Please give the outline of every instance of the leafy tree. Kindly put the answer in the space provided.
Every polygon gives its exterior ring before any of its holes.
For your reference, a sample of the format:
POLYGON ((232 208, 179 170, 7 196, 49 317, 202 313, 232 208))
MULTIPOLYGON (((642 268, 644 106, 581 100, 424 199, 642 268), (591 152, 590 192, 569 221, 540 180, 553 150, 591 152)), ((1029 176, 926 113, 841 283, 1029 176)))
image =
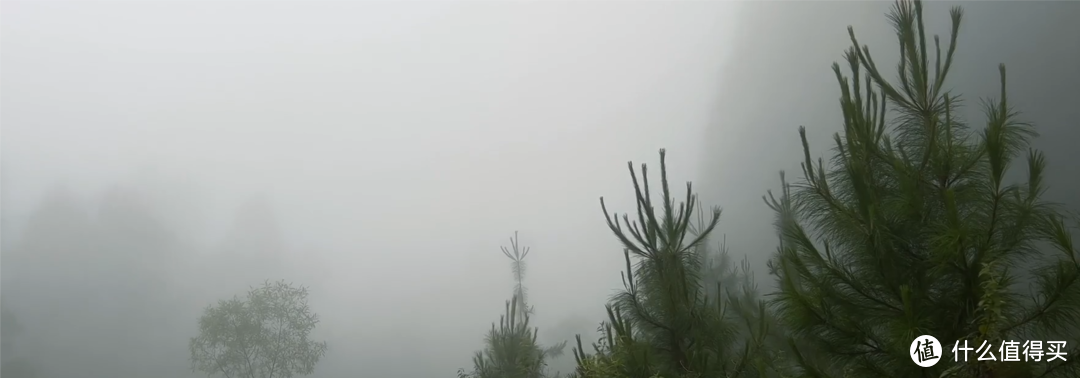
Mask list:
POLYGON ((938 37, 929 47, 924 28, 922 2, 898 0, 888 17, 895 28, 899 43, 898 81, 886 79, 866 47, 861 47, 849 27, 852 46, 844 56, 851 73, 845 77, 837 63, 833 66, 842 91, 843 132, 835 135, 832 165, 812 161, 804 129, 800 129, 804 149, 803 180, 788 184, 780 173, 784 192, 777 198, 770 193, 765 200, 776 212, 781 244, 770 266, 780 285, 775 308, 804 353, 797 354, 804 375, 818 377, 1080 377, 1075 359, 1026 363, 977 361, 975 353, 957 363, 950 352, 956 341, 969 341, 975 349, 986 340, 999 361, 1001 341, 1069 340, 1068 356, 1075 356, 1080 335, 1080 264, 1062 209, 1041 199, 1045 186, 1043 154, 1028 147, 1035 133, 1031 125, 1023 123, 1007 101, 1004 65, 1000 70, 1001 92, 998 100, 984 102, 985 125, 974 129, 958 116, 961 99, 947 89, 946 78, 952 66, 962 14, 960 7, 951 10, 952 28, 947 52, 943 55, 938 37), (911 341, 925 333, 941 340, 946 354, 933 368, 921 368, 911 362, 911 341), (1027 178, 1018 183, 1006 183, 1006 172, 1027 149, 1027 178), (805 351, 812 347, 824 358, 807 358, 805 351))
POLYGON ((511 248, 501 247, 502 252, 511 260, 511 269, 515 282, 512 299, 506 304, 506 313, 501 317, 497 328, 494 322, 485 340, 486 348, 474 355, 474 370, 467 374, 462 368, 458 373, 460 377, 471 376, 479 378, 539 378, 545 376, 546 361, 561 354, 566 345, 565 341, 546 348, 539 345, 537 341, 537 329, 530 327, 529 322, 534 310, 526 301, 527 291, 524 282, 526 268, 525 259, 530 251, 529 247, 521 247, 518 241, 518 235, 516 231, 514 237, 510 239, 511 248))
POLYGON ((607 308, 609 320, 601 326, 601 340, 593 345, 595 355, 584 353, 579 336, 574 352, 579 364, 578 377, 673 377, 760 376, 768 370, 761 352, 768 331, 763 302, 751 300, 753 288, 748 280, 744 280, 740 290, 715 288, 716 296, 710 296, 707 285, 720 286, 724 279, 722 270, 714 273, 721 279, 713 283, 703 281, 707 272, 705 243, 720 219, 720 209, 714 208, 709 218, 700 218, 697 226, 692 222, 697 200, 688 182, 685 201, 677 205, 669 190, 664 151, 660 150, 663 209, 658 213, 652 201, 646 166, 642 164, 641 183, 631 163, 629 167, 637 202, 637 220, 632 222, 627 214, 619 221, 617 214, 609 214, 602 197, 601 204, 609 227, 623 245, 626 268, 623 278, 625 290, 615 295, 607 308), (747 326, 745 331, 739 325, 747 326))
POLYGON ((315 366, 326 351, 327 343, 310 340, 309 335, 318 322, 318 316, 309 309, 307 302, 307 288, 296 287, 282 281, 264 283, 262 287, 250 289, 245 299, 235 298, 220 301, 217 305, 208 307, 198 321, 199 335, 189 341, 192 369, 212 376, 220 373, 227 378, 288 378, 313 374, 315 366))

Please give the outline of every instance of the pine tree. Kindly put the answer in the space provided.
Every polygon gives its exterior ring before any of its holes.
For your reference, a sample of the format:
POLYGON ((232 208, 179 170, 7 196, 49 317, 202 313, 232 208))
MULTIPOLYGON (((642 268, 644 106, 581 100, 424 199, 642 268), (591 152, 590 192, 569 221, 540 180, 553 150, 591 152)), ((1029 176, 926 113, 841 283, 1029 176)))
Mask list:
POLYGON ((526 302, 527 290, 524 284, 524 279, 526 268, 525 259, 531 249, 520 246, 517 231, 510 240, 511 248, 501 247, 502 252, 511 260, 511 269, 514 279, 513 297, 506 305, 506 312, 501 318, 497 326, 493 323, 485 339, 485 350, 476 353, 473 360, 474 367, 471 373, 459 370, 459 377, 494 378, 539 378, 547 376, 546 361, 561 354, 566 345, 565 341, 546 348, 539 345, 537 339, 538 329, 530 327, 529 321, 535 309, 526 302))
POLYGON ((475 366, 470 375, 459 370, 459 377, 469 376, 477 378, 544 378, 545 352, 537 343, 537 329, 530 327, 528 312, 520 309, 525 306, 518 297, 514 296, 506 305, 506 312, 501 318, 497 327, 494 323, 485 339, 486 348, 482 351, 477 352, 473 360, 475 366))
POLYGON ((609 227, 623 245, 626 268, 623 278, 625 290, 617 294, 607 307, 609 320, 601 326, 602 339, 593 345, 595 354, 585 354, 579 336, 575 356, 579 364, 578 377, 618 377, 635 378, 664 377, 716 377, 761 376, 768 369, 760 355, 767 331, 763 301, 747 305, 752 290, 749 284, 742 286, 746 291, 717 289, 713 292, 727 294, 709 297, 708 283, 703 278, 706 268, 705 244, 720 218, 720 209, 714 208, 709 217, 701 218, 696 228, 692 221, 698 200, 688 182, 685 200, 677 204, 668 186, 665 151, 660 150, 662 202, 659 214, 652 201, 646 166, 642 165, 640 183, 631 162, 630 167, 637 202, 637 221, 631 221, 628 215, 623 215, 621 223, 617 214, 610 214, 602 197, 600 202, 609 227))
POLYGON ((782 172, 783 193, 777 198, 770 193, 765 200, 776 212, 781 244, 770 266, 780 285, 775 307, 803 353, 796 355, 807 377, 1080 377, 1075 359, 1080 332, 1080 265, 1063 209, 1040 198, 1045 190, 1044 155, 1028 146, 1036 131, 1007 102, 1005 66, 1000 67, 1001 94, 997 100, 985 102, 985 126, 972 128, 958 116, 961 99, 947 89, 946 78, 952 66, 962 14, 960 7, 951 10, 952 27, 948 49, 943 55, 938 37, 928 47, 921 1, 898 1, 888 16, 897 33, 899 44, 898 82, 885 79, 866 46, 861 47, 850 27, 852 46, 844 56, 851 73, 845 77, 837 63, 833 67, 842 91, 843 132, 836 135, 832 164, 811 160, 804 129, 800 128, 804 151, 803 180, 788 184, 782 172), (977 361, 977 353, 954 355, 950 352, 957 341, 977 348, 985 341, 998 361, 1002 341, 1068 341, 1066 361, 1014 362, 977 361), (942 342, 944 355, 934 367, 922 368, 911 362, 911 342, 919 335, 933 335, 942 342), (1007 183, 1006 174, 1023 152, 1027 151, 1027 178, 1018 183, 1007 183), (806 352, 811 347, 824 358, 808 358, 806 352))

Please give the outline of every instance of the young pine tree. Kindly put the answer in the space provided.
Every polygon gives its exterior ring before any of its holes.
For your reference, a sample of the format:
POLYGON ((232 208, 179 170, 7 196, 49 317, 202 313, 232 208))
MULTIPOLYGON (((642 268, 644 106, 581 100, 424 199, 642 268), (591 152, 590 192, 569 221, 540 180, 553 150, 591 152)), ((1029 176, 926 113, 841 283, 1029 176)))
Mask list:
POLYGON ((477 352, 473 359, 474 365, 473 371, 467 375, 464 371, 459 371, 459 377, 490 378, 544 378, 545 352, 537 343, 537 330, 529 325, 529 314, 521 309, 522 305, 519 297, 515 296, 506 304, 506 312, 501 318, 497 327, 494 323, 485 339, 486 348, 482 351, 477 352))
POLYGON ((716 296, 710 296, 708 286, 720 283, 704 281, 706 250, 702 247, 719 221, 720 210, 716 209, 696 227, 692 222, 697 200, 688 183, 685 200, 678 204, 669 189, 664 150, 661 150, 661 204, 654 205, 650 190, 646 166, 642 165, 641 182, 630 164, 637 205, 637 220, 632 222, 627 214, 620 221, 617 215, 609 214, 602 198, 601 203, 609 227, 623 245, 626 268, 623 279, 625 290, 617 294, 608 306, 609 321, 602 325, 600 342, 594 344, 595 355, 584 354, 579 336, 575 354, 580 366, 576 374, 580 378, 719 377, 741 377, 762 376, 767 369, 766 361, 759 356, 767 330, 762 301, 747 301, 750 291, 715 289, 716 296))
POLYGON ((548 376, 546 370, 547 360, 562 354, 566 341, 546 348, 537 343, 537 329, 530 326, 530 318, 534 311, 532 307, 527 304, 526 297, 527 290, 524 284, 525 260, 529 252, 529 247, 520 247, 516 231, 511 241, 511 248, 502 247, 502 251, 511 261, 511 269, 515 282, 512 299, 506 303, 506 311, 497 325, 493 324, 485 339, 485 349, 474 356, 474 369, 467 373, 463 369, 458 372, 459 377, 488 378, 542 378, 548 376))
POLYGON ((1040 199, 1045 187, 1043 154, 1028 147, 1034 131, 1007 102, 1004 65, 1000 68, 1001 97, 985 103, 985 123, 972 128, 958 116, 959 97, 948 90, 946 78, 952 67, 962 12, 953 8, 951 37, 944 55, 937 37, 927 44, 921 1, 898 1, 889 16, 898 36, 900 56, 896 80, 887 80, 866 47, 861 47, 850 28, 852 47, 844 56, 851 74, 844 76, 838 64, 833 66, 842 90, 843 133, 837 134, 831 164, 811 160, 803 128, 803 181, 783 185, 783 195, 765 199, 776 212, 781 245, 770 267, 781 286, 775 303, 779 315, 804 352, 812 348, 823 358, 799 358, 804 374, 818 377, 1080 377, 1076 355, 1080 332, 1080 262, 1061 208, 1040 199), (1030 341, 1067 341, 1065 360, 1030 362, 1001 362, 1001 343, 1030 341), (923 369, 912 362, 911 341, 923 334, 939 338, 944 354, 935 366, 923 369), (979 352, 952 354, 956 341, 976 349, 985 341, 997 361, 978 361, 979 352), (1026 153, 1027 178, 1018 183, 1006 182, 1006 172, 1026 153))

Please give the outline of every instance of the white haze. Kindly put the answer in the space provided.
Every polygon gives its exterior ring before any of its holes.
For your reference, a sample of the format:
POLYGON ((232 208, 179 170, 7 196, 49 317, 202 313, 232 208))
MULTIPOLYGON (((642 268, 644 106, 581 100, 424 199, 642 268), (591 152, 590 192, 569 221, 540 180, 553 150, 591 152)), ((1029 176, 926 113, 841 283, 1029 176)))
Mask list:
MULTIPOLYGON (((510 294, 509 262, 498 250, 517 229, 531 250, 527 280, 537 323, 548 343, 592 330, 603 315, 602 303, 620 284, 621 252, 603 221, 597 197, 605 196, 615 211, 633 210, 626 161, 657 164, 657 149, 667 148, 674 183, 694 180, 703 156, 699 138, 710 120, 735 5, 718 2, 539 3, 535 2, 257 2, 253 1, 107 2, 4 1, 2 12, 3 237, 5 248, 17 242, 30 214, 60 185, 90 209, 115 187, 144 199, 159 221, 205 260, 232 226, 238 208, 254 199, 269 204, 289 252, 287 278, 313 287, 312 307, 323 319, 317 333, 331 345, 315 376, 447 376, 466 366, 510 294)), ((197 325, 192 315, 185 328, 161 330, 175 339, 175 356, 154 355, 161 365, 143 371, 170 377, 188 374, 184 346, 197 325)), ((217 293, 241 293, 243 285, 208 283, 197 272, 172 280, 181 288, 214 286, 217 293)), ((4 298, 20 309, 36 307, 34 288, 9 286, 4 298)), ((47 360, 44 372, 78 372, 75 361, 47 360)), ((184 306, 196 311, 221 296, 205 296, 184 306)), ((5 284, 35 273, 5 270, 5 284)), ((33 345, 40 353, 60 353, 57 345, 33 345)), ((33 332, 35 319, 19 318, 33 332)))

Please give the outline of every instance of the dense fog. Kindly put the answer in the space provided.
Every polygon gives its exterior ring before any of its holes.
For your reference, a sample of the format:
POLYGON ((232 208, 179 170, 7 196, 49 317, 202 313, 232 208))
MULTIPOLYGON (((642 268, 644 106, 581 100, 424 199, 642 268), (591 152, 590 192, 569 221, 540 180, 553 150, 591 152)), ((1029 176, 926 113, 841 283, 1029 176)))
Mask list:
MULTIPOLYGON (((591 338, 605 314, 603 304, 621 285, 622 248, 604 222, 599 196, 616 212, 633 211, 634 197, 626 162, 656 164, 658 148, 666 148, 672 185, 693 181, 706 204, 724 208, 719 228, 734 256, 748 256, 762 285, 772 285, 762 266, 777 244, 771 214, 760 197, 779 186, 779 170, 795 174, 803 155, 796 127, 806 125, 815 157, 828 154, 832 134, 839 130, 838 87, 830 66, 849 45, 847 25, 886 63, 895 59, 895 36, 884 17, 890 2, 328 2, 166 1, 115 2, 5 1, 2 6, 2 218, 3 364, 10 378, 194 377, 187 346, 204 308, 269 280, 281 279, 311 288, 310 305, 322 320, 312 335, 329 346, 312 377, 438 377, 466 368, 513 291, 510 263, 500 250, 516 232, 530 250, 526 280, 542 344, 591 338)), ((982 117, 975 99, 998 94, 997 63, 1008 66, 1010 99, 1042 133, 1035 145, 1046 150, 1051 199, 1078 205, 1078 124, 1080 117, 1080 2, 967 2, 952 85, 966 94, 973 124, 982 117)), ((947 35, 949 3, 931 2, 927 7, 931 32, 947 35)), ((574 368, 573 357, 565 354, 551 364, 565 373, 574 368)))

